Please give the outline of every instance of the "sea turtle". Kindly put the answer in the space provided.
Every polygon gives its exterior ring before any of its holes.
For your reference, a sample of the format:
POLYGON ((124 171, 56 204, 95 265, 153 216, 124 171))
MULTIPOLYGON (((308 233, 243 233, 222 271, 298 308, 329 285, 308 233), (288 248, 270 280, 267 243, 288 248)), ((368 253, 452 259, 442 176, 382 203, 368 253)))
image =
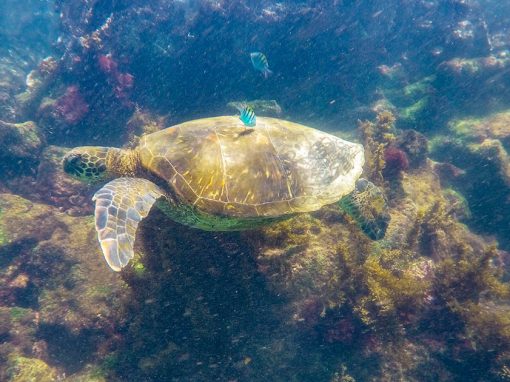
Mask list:
POLYGON ((175 221, 197 228, 214 231, 244 230, 286 218, 298 213, 315 211, 326 205, 338 202, 355 220, 366 234, 374 240, 384 237, 389 218, 383 193, 367 180, 359 179, 364 162, 363 145, 349 142, 321 131, 285 120, 263 117, 258 118, 256 127, 249 129, 235 116, 221 116, 190 121, 143 136, 135 149, 128 149, 88 146, 75 148, 66 154, 63 165, 66 172, 82 180, 93 182, 113 179, 94 194, 96 228, 104 256, 112 269, 119 272, 133 256, 133 248, 137 226, 155 204, 175 221))

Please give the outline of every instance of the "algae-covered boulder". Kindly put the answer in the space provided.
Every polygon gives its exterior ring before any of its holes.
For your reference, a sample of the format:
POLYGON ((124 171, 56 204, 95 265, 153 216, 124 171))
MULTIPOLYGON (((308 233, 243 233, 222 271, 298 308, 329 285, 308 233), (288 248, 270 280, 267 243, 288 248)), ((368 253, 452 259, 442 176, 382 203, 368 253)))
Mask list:
POLYGON ((14 355, 10 357, 8 364, 8 382, 53 382, 57 380, 58 371, 49 366, 41 360, 34 358, 29 358, 21 356, 16 356, 14 355))
POLYGON ((30 121, 22 123, 11 123, 0 121, 0 143, 1 141, 0 159, 4 162, 13 162, 15 163, 21 160, 32 162, 37 161, 43 146, 44 140, 35 123, 30 121))
MULTIPOLYGON (((11 194, 0 194, 0 290, 2 310, 8 309, 10 320, 6 328, 2 328, 11 346, 7 353, 19 352, 25 356, 42 359, 49 365, 70 374, 80 370, 86 361, 92 361, 108 350, 112 345, 111 331, 118 323, 119 306, 123 293, 123 283, 104 266, 96 240, 93 219, 89 217, 72 217, 46 205, 35 203, 11 194)), ((33 365, 40 365, 38 360, 33 365)))
POLYGON ((509 110, 501 112, 482 118, 467 118, 454 120, 450 122, 448 126, 453 135, 464 140, 468 143, 479 143, 486 139, 496 139, 501 141, 506 148, 510 147, 510 112, 509 110))
POLYGON ((7 179, 3 180, 3 183, 11 192, 24 197, 33 201, 41 202, 56 207, 61 211, 74 216, 92 215, 93 207, 92 200, 93 189, 87 185, 65 174, 62 167, 62 160, 65 154, 69 149, 51 145, 44 148, 40 154, 37 162, 33 167, 32 173, 29 175, 21 176, 17 174, 7 179))
POLYGON ((38 194, 40 200, 48 204, 55 206, 71 215, 83 215, 92 214, 92 202, 91 198, 92 190, 86 185, 70 177, 64 173, 62 166, 62 160, 65 154, 70 149, 54 146, 48 146, 42 153, 40 163, 37 169, 37 175, 35 183, 35 189, 32 190, 31 195, 38 194))
POLYGON ((502 112, 483 118, 469 118, 452 121, 448 126, 449 135, 439 136, 432 140, 431 151, 434 159, 451 164, 457 168, 456 177, 450 177, 450 183, 463 194, 473 215, 469 225, 480 232, 497 235, 496 236, 505 249, 509 246, 508 231, 510 208, 510 159, 507 151, 510 143, 510 130, 508 126, 510 116, 509 112, 502 112))

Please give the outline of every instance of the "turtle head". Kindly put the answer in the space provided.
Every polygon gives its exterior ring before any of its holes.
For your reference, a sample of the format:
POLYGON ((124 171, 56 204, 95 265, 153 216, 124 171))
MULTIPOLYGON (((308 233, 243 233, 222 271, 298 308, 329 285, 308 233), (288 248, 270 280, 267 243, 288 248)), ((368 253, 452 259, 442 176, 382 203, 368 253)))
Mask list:
POLYGON ((108 168, 107 161, 110 148, 106 147, 92 146, 84 146, 82 147, 74 148, 65 155, 63 161, 63 168, 66 173, 82 181, 89 183, 94 183, 109 179, 113 177, 108 168))

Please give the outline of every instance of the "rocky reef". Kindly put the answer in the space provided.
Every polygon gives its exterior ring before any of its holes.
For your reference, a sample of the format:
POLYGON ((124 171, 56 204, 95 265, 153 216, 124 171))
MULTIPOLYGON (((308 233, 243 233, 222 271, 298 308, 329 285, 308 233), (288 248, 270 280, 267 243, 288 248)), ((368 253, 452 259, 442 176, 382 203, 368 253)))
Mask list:
MULTIPOLYGON (((391 380, 398 378, 409 381, 471 379, 503 381, 508 370, 510 335, 507 331, 508 254, 493 241, 470 231, 458 218, 476 225, 477 213, 473 200, 445 168, 458 169, 464 178, 476 171, 443 154, 453 152, 450 141, 437 136, 430 144, 436 163, 428 158, 427 138, 415 131, 397 129, 394 114, 383 110, 374 121, 360 122, 359 131, 367 153, 365 174, 385 190, 390 205, 391 221, 385 239, 375 242, 363 235, 348 215, 332 206, 257 230, 235 233, 206 232, 180 226, 155 209, 142 223, 136 243, 136 258, 120 275, 110 272, 101 258, 94 231, 87 189, 73 184, 57 168, 65 149, 49 146, 38 155, 40 163, 34 185, 42 196, 31 200, 5 193, 0 198, 0 250, 2 254, 0 328, 3 379, 15 381, 31 378, 51 380, 66 375, 66 380, 251 380, 391 380), (69 208, 68 201, 73 199, 76 209, 69 208), (468 205, 472 215, 462 212, 468 205)), ((482 152, 502 167, 497 174, 506 175, 507 158, 504 149, 504 113, 485 120, 452 122, 451 129, 457 131, 459 141, 467 123, 473 143, 458 146, 474 154, 482 152)), ((130 131, 153 131, 161 128, 162 120, 141 111, 130 121, 130 131)), ((480 175, 480 179, 495 179, 493 174, 480 175)))
POLYGON ((40 380, 54 380, 56 376, 84 370, 87 364, 95 364, 97 370, 101 361, 111 350, 117 341, 115 334, 116 328, 123 320, 118 314, 125 286, 121 280, 110 273, 94 254, 98 249, 94 239, 95 231, 91 217, 72 217, 44 204, 34 203, 15 195, 0 194, 0 228, 1 278, 0 297, 1 335, 0 355, 1 361, 0 379, 13 381, 40 380))
POLYGON ((446 132, 434 138, 431 145, 433 157, 439 161, 448 163, 453 166, 447 171, 442 171, 444 184, 454 187, 464 195, 470 207, 472 214, 470 225, 477 231, 484 234, 495 235, 500 243, 507 249, 509 245, 508 230, 510 206, 509 202, 510 188, 510 164, 508 154, 510 132, 509 128, 510 114, 507 110, 482 118, 472 118, 452 120, 449 124, 446 132))
MULTIPOLYGON (((384 381, 468 381, 501 382, 510 380, 510 244, 508 232, 510 225, 510 115, 508 108, 508 57, 504 23, 487 26, 480 16, 480 4, 466 1, 354 2, 275 3, 270 1, 114 2, 57 0, 54 4, 60 30, 52 50, 40 28, 27 32, 36 14, 16 26, 0 24, 0 34, 11 47, 20 41, 39 41, 36 56, 18 48, 0 59, 0 354, 0 381, 314 381, 323 382, 384 381), (134 146, 140 136, 195 117, 235 113, 240 101, 252 105, 257 113, 306 122, 363 143, 367 154, 364 175, 386 192, 392 218, 384 240, 368 240, 348 215, 334 205, 256 230, 235 233, 203 232, 174 223, 156 209, 141 223, 135 246, 136 258, 119 274, 110 272, 100 253, 93 222, 91 196, 98 186, 83 185, 63 174, 60 162, 68 147, 83 145, 134 146), (265 51, 274 75, 266 81, 250 67, 249 50, 265 51), (416 41, 427 41, 422 50, 410 49, 416 41)), ((7 11, 11 0, 0 6, 0 22, 7 11)), ((51 14, 42 11, 40 18, 55 20, 51 14)))

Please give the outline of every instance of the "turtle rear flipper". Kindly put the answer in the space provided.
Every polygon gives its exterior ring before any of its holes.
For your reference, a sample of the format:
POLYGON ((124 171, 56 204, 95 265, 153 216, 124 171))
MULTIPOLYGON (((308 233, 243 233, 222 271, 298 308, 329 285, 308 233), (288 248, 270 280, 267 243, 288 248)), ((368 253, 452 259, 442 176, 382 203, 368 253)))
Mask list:
POLYGON ((390 221, 390 217, 389 210, 385 196, 382 190, 366 179, 360 178, 356 183, 355 190, 349 194, 345 196, 338 202, 341 208, 352 217, 367 236, 374 240, 380 240, 385 236, 386 230, 390 221))
POLYGON ((137 178, 118 178, 108 183, 93 195, 95 203, 95 220, 98 237, 106 261, 113 270, 120 271, 134 256, 134 244, 136 231, 140 221, 147 216, 152 206, 164 193, 157 185, 145 179, 137 178))

